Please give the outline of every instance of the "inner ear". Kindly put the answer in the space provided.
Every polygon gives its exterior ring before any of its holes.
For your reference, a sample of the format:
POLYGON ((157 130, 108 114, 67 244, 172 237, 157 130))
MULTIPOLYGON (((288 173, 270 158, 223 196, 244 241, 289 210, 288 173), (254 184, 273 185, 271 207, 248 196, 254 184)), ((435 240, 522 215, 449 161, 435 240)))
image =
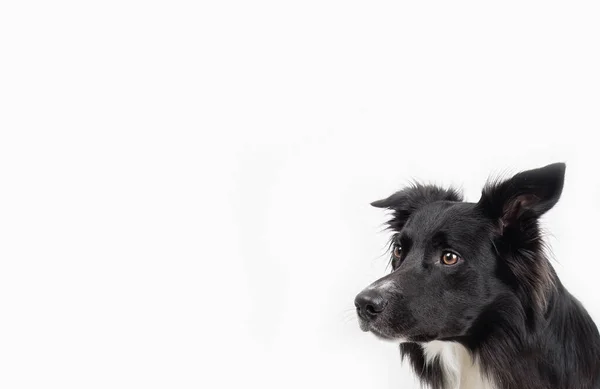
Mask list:
POLYGON ((503 210, 501 220, 502 228, 508 225, 512 225, 519 219, 529 210, 535 207, 536 204, 540 202, 540 198, 533 194, 524 194, 515 197, 511 200, 506 203, 503 210))

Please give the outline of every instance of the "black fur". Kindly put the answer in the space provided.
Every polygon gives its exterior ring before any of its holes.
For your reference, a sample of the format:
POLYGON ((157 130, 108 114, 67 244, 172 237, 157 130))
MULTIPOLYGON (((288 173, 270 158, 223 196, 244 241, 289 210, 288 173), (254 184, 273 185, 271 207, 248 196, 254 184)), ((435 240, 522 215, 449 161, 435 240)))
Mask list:
POLYGON ((600 389, 600 336, 597 328, 584 308, 562 285, 548 259, 539 226, 539 218, 558 202, 563 188, 565 165, 559 163, 520 173, 508 180, 490 183, 485 187, 478 203, 466 203, 456 190, 427 185, 413 185, 371 205, 391 210, 390 229, 394 232, 391 245, 397 249, 398 257, 392 255, 392 272, 374 283, 356 298, 361 327, 385 339, 409 339, 400 346, 402 357, 408 359, 422 382, 434 389, 449 389, 439 359, 427 364, 421 343, 433 340, 460 342, 479 362, 483 373, 492 379, 500 389, 600 389), (459 259, 455 265, 446 265, 439 259, 448 252, 455 253, 459 259))

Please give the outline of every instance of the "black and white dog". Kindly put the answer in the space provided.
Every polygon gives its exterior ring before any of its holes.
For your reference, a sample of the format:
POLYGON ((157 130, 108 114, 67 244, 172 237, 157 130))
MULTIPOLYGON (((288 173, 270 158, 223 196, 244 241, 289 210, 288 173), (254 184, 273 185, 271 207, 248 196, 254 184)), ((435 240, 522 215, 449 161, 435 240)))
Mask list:
POLYGON ((564 182, 565 164, 559 163, 522 172, 507 180, 490 183, 483 190, 481 199, 476 203, 464 202, 456 190, 418 184, 404 189, 371 205, 393 211, 389 226, 394 233, 391 240, 392 271, 363 290, 355 299, 361 329, 381 338, 400 342, 401 357, 408 359, 423 384, 436 389, 600 389, 600 337, 597 327, 581 304, 562 285, 547 257, 538 219, 555 205, 560 197, 564 182))

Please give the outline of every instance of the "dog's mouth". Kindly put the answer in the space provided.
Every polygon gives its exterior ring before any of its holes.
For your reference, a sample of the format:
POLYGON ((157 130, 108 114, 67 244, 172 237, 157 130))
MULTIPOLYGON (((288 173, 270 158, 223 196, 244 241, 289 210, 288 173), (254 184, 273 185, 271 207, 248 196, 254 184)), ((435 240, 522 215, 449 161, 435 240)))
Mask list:
POLYGON ((369 332, 370 330, 370 324, 364 320, 359 317, 358 321, 360 329, 364 332, 369 332))
POLYGON ((370 332, 380 339, 385 340, 392 341, 401 338, 399 337, 391 336, 377 326, 375 323, 367 321, 359 317, 359 325, 360 329, 364 332, 370 332))
POLYGON ((387 335, 388 334, 383 333, 375 328, 371 328, 370 331, 372 333, 377 337, 383 340, 393 341, 396 340, 400 340, 401 338, 392 337, 387 335))
POLYGON ((401 333, 391 334, 389 329, 382 328, 375 322, 365 320, 359 316, 358 320, 360 329, 364 332, 369 332, 376 336, 380 340, 403 343, 408 342, 416 342, 418 343, 429 342, 438 338, 438 336, 433 334, 409 334, 404 331, 401 333))

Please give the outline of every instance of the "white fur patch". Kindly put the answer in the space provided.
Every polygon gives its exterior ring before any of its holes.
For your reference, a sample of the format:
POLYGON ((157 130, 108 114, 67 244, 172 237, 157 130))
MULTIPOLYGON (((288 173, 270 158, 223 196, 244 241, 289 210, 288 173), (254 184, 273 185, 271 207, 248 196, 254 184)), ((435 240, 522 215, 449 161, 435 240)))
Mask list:
POLYGON ((439 356, 441 366, 445 375, 446 380, 449 389, 497 389, 496 385, 488 380, 482 373, 478 362, 473 360, 468 352, 462 345, 453 342, 435 341, 422 344, 424 351, 426 363, 431 363, 435 358, 439 356))

